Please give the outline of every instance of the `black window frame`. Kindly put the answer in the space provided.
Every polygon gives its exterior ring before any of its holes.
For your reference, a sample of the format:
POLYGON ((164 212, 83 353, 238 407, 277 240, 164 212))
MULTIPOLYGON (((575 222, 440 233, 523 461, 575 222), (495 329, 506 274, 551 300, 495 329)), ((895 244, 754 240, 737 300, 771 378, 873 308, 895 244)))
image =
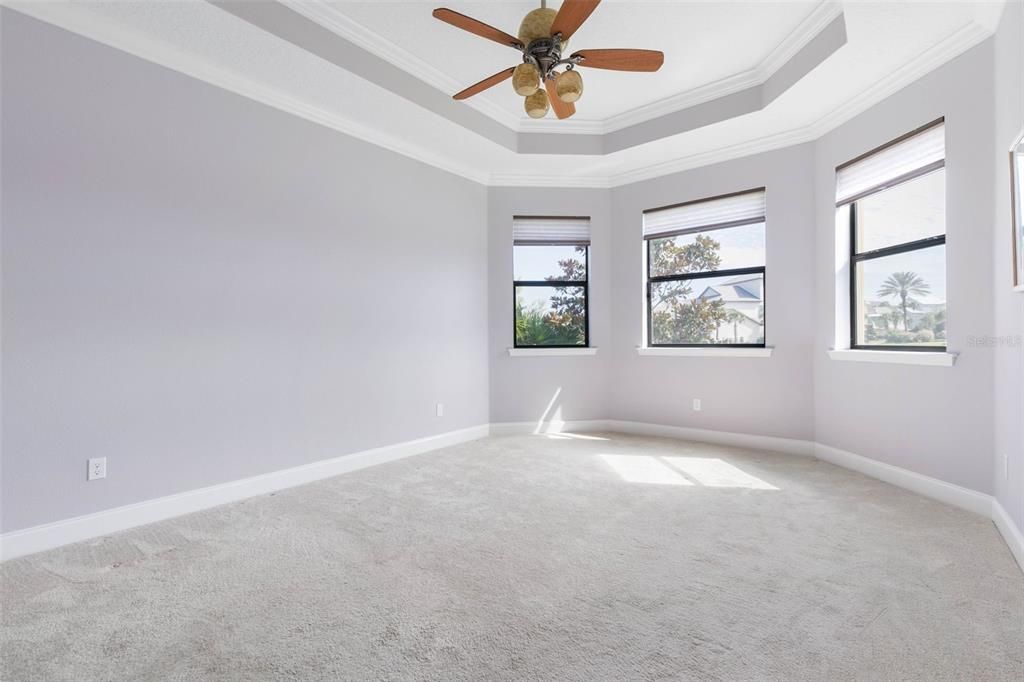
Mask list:
MULTIPOLYGON (((647 347, 654 348, 767 348, 767 288, 766 265, 720 270, 657 276, 651 276, 651 243, 658 239, 669 239, 679 234, 668 234, 657 237, 645 237, 646 263, 646 303, 647 347), (759 343, 655 343, 653 337, 652 285, 668 281, 677 281, 737 276, 747 274, 760 274, 762 281, 762 299, 761 304, 764 310, 764 341, 759 343)), ((748 225, 765 224, 765 261, 767 257, 767 215, 754 220, 746 220, 689 231, 685 234, 701 234, 748 225)), ((646 213, 758 192, 766 192, 766 187, 761 187, 645 210, 646 213)))
POLYGON ((513 260, 515 246, 568 246, 584 248, 584 265, 586 278, 582 280, 518 280, 514 278, 512 287, 513 299, 513 348, 517 349, 578 348, 590 348, 589 321, 589 264, 590 242, 582 242, 552 241, 546 242, 541 240, 527 243, 513 244, 513 260), (516 332, 516 305, 517 297, 516 293, 518 287, 546 287, 550 288, 565 287, 579 287, 583 288, 584 308, 584 344, 519 344, 516 332))
MULTIPOLYGON (((850 350, 882 351, 933 352, 942 353, 947 352, 947 345, 879 344, 858 344, 857 285, 857 265, 863 262, 895 255, 946 245, 946 233, 861 252, 857 250, 857 234, 859 203, 863 199, 940 171, 945 172, 945 159, 912 172, 903 175, 857 196, 846 204, 849 211, 849 325, 850 350)), ((944 117, 905 134, 837 167, 837 172, 843 168, 902 142, 944 122, 944 117)))

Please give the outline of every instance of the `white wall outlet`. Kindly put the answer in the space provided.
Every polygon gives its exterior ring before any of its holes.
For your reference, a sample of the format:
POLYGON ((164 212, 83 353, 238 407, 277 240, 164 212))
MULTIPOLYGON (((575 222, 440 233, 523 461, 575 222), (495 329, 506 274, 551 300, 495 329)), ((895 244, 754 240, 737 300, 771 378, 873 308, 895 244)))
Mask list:
POLYGON ((439 417, 443 417, 444 415, 444 407, 443 403, 437 403, 436 406, 436 416, 439 417))
POLYGON ((87 480, 91 481, 98 479, 106 478, 107 468, 106 457, 101 458, 90 458, 88 461, 87 480))
POLYGON ((696 398, 694 399, 693 400, 693 410, 696 411, 701 411, 702 409, 702 404, 701 399, 697 398, 696 398))
POLYGON ((1005 451, 1001 454, 1003 467, 1002 468, 1004 476, 1004 480, 1009 480, 1009 460, 1008 455, 1005 451))

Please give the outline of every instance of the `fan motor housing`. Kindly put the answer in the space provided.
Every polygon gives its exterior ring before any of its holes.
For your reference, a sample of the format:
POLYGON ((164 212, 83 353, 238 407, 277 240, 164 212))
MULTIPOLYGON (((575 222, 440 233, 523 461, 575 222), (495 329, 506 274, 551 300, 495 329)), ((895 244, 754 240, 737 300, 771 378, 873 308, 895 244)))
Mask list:
POLYGON ((524 50, 524 61, 534 63, 544 78, 548 76, 553 67, 560 61, 563 46, 561 42, 551 37, 543 37, 531 41, 524 50))

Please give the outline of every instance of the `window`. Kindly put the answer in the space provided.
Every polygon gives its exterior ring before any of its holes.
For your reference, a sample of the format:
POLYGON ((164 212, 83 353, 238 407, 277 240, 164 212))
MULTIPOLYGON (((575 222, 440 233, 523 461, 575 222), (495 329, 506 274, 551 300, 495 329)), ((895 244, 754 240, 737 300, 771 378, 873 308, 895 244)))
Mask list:
POLYGON ((514 255, 514 344, 515 348, 534 347, 589 347, 588 306, 588 265, 590 238, 588 218, 557 218, 517 217, 513 219, 514 255))
POLYGON ((647 345, 653 347, 681 347, 725 345, 747 347, 765 347, 765 190, 753 190, 644 212, 644 238, 646 242, 647 280, 647 345))
POLYGON ((944 126, 940 120, 837 168, 837 208, 849 226, 851 349, 946 351, 946 286, 944 126))

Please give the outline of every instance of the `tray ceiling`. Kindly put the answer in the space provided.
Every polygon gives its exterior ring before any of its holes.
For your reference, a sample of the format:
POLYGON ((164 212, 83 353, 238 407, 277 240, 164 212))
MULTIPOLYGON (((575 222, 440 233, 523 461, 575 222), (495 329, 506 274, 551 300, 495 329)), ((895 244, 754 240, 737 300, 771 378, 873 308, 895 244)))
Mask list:
MULTIPOLYGON (((687 94, 698 95, 712 86, 732 83, 736 88, 762 81, 792 52, 813 36, 822 19, 836 16, 840 10, 836 4, 740 2, 711 3, 623 2, 603 2, 570 41, 570 49, 631 47, 662 50, 666 60, 660 72, 640 74, 584 69, 585 93, 568 128, 586 128, 586 123, 612 123, 631 111, 672 98, 685 99, 687 94)), ((312 2, 296 0, 290 5, 325 21, 348 26, 368 39, 364 46, 401 61, 412 71, 436 74, 436 82, 449 85, 450 94, 489 75, 521 61, 517 52, 448 26, 430 16, 433 5, 449 7, 515 35, 522 17, 540 2, 312 2)), ((499 120, 526 128, 532 123, 523 110, 521 98, 506 84, 477 95, 482 110, 499 120)))
MULTIPOLYGON (((553 140, 588 137, 559 127, 564 121, 522 121, 517 112, 522 100, 500 86, 480 108, 450 109, 450 116, 417 102, 399 88, 385 87, 360 73, 358 66, 375 59, 405 78, 402 86, 450 105, 450 90, 430 81, 465 49, 500 61, 480 64, 483 76, 504 66, 501 46, 474 38, 429 18, 432 7, 446 4, 514 33, 518 21, 505 21, 533 5, 522 3, 381 2, 377 3, 269 2, 238 3, 155 1, 143 3, 105 2, 24 2, 4 0, 5 6, 255 100, 479 182, 498 185, 613 186, 814 139, 990 36, 998 22, 1003 2, 775 3, 767 4, 780 15, 773 21, 761 21, 762 14, 722 13, 703 2, 617 2, 606 0, 573 40, 573 47, 655 47, 670 57, 685 54, 682 73, 670 73, 656 96, 639 74, 615 88, 617 94, 609 98, 604 78, 619 73, 588 71, 584 103, 594 94, 595 109, 577 108, 597 130, 611 122, 694 105, 694 98, 714 96, 746 78, 761 77, 781 57, 792 57, 793 34, 842 13, 848 41, 760 110, 741 116, 717 120, 649 142, 598 155, 521 153, 467 127, 460 118, 470 113, 500 133, 524 135, 511 126, 541 124, 532 130, 553 140), (340 64, 326 60, 294 41, 240 18, 230 6, 274 9, 321 30, 323 43, 345 43, 340 64), (771 37, 728 56, 724 66, 697 54, 698 32, 742 43, 751 25, 771 24, 771 37), (386 40, 374 51, 361 46, 328 21, 330 15, 371 42, 379 31, 386 40), (622 22, 622 42, 589 37, 622 22), (422 44, 413 42, 405 33, 422 22, 431 37, 422 44), (635 42, 634 35, 673 36, 674 45, 635 42), (690 14, 704 22, 722 21, 724 25, 691 30, 690 14), (430 43, 439 35, 436 54, 431 62, 430 43), (619 11, 631 19, 610 20, 619 11), (732 25, 744 23, 746 34, 732 25)), ((750 3, 747 12, 763 11, 763 3, 750 3)), ((481 76, 474 70, 469 83, 481 76)))

